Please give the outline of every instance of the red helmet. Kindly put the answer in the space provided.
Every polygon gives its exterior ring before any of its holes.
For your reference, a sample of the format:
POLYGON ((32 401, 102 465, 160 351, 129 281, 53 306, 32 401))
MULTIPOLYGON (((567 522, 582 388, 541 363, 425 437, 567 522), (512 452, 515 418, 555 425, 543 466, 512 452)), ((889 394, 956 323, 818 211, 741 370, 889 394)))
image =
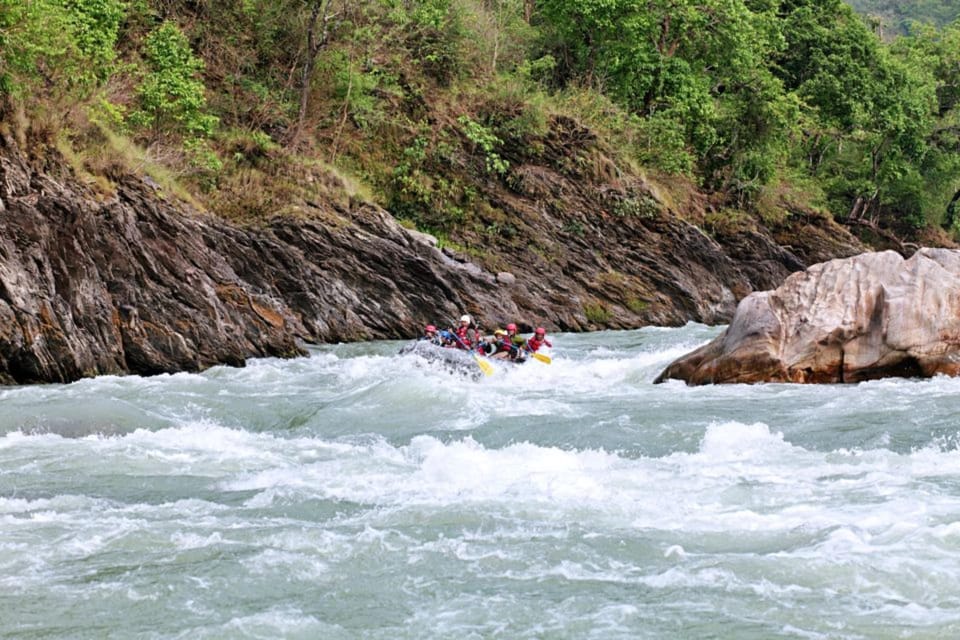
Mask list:
POLYGON ((517 331, 517 325, 514 323, 509 323, 506 327, 507 331, 517 331))
POLYGON ((425 331, 428 332, 436 332, 437 328, 433 325, 428 325, 425 327, 425 331))
POLYGON ((535 334, 538 335, 545 335, 545 329, 542 327, 537 327, 535 331, 535 334))

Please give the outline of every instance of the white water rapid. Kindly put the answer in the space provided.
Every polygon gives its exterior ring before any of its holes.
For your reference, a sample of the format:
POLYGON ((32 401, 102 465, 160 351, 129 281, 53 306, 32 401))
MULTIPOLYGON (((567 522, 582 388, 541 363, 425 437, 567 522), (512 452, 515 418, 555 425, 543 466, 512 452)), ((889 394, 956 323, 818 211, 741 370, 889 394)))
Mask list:
POLYGON ((153 377, 104 377, 71 384, 0 389, 0 638, 322 638, 326 639, 487 638, 757 638, 851 639, 960 637, 960 379, 886 380, 848 386, 742 385, 699 387, 651 382, 666 364, 717 334, 718 329, 693 325, 682 328, 553 336, 552 364, 532 362, 477 381, 448 374, 386 342, 314 348, 307 359, 254 361, 245 368, 153 377))

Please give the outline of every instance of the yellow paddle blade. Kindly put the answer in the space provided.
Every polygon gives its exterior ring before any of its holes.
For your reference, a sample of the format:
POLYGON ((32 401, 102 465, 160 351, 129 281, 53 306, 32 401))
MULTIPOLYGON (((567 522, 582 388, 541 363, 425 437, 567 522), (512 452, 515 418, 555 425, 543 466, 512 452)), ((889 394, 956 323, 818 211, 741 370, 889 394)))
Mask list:
POLYGON ((549 365, 552 361, 550 357, 544 354, 536 353, 532 353, 532 356, 536 359, 549 365))
POLYGON ((493 365, 479 356, 475 354, 475 359, 482 372, 487 376, 494 374, 494 369, 493 365))

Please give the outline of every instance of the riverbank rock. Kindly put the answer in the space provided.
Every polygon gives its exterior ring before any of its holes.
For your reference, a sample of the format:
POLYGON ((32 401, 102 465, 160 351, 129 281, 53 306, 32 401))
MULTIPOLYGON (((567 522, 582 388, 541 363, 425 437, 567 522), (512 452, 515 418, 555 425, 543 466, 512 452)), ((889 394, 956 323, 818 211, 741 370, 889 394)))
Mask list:
POLYGON ((656 380, 679 379, 691 384, 779 382, 818 383, 848 383, 893 376, 926 377, 942 374, 954 376, 960 373, 960 251, 926 248, 907 259, 894 252, 867 253, 846 259, 831 260, 790 276, 777 290, 753 293, 742 300, 728 328, 713 341, 671 363, 656 380))

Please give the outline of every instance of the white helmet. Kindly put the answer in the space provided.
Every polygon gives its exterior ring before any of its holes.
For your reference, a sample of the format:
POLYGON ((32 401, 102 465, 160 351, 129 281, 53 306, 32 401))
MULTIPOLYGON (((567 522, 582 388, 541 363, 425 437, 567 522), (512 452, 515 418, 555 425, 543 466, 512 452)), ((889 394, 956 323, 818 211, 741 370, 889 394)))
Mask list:
POLYGON ((470 315, 466 314, 465 314, 460 317, 460 321, 463 322, 467 322, 468 324, 472 324, 472 319, 470 315))

